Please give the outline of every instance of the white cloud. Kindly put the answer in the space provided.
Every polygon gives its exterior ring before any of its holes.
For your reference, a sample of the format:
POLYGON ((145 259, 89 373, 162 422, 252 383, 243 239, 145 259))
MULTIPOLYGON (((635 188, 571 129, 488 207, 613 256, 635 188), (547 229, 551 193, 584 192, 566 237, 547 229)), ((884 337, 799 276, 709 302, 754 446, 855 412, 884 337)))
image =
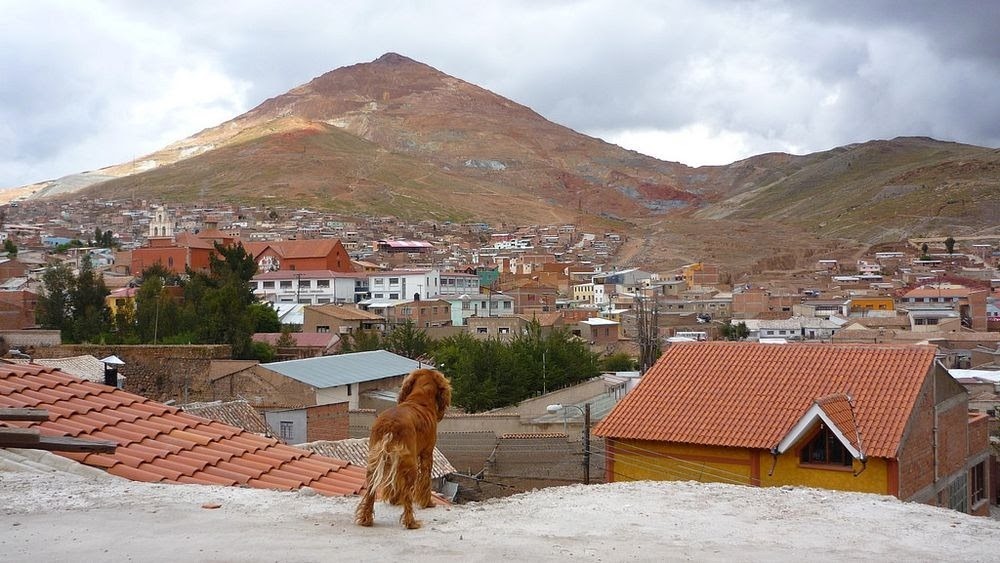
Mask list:
POLYGON ((920 5, 901 13, 859 1, 835 10, 820 2, 792 1, 702 3, 685 0, 623 4, 609 0, 485 3, 426 2, 389 4, 300 2, 293 8, 263 0, 247 0, 239 4, 194 2, 142 3, 94 0, 87 2, 5 2, 0 29, 0 111, 0 186, 15 185, 125 161, 225 120, 336 67, 372 60, 388 50, 398 52, 527 105, 552 121, 667 159, 695 164, 736 159, 769 150, 813 151, 874 138, 921 134, 996 147, 1000 139, 1000 58, 992 56, 999 3, 956 2, 944 8, 920 5))

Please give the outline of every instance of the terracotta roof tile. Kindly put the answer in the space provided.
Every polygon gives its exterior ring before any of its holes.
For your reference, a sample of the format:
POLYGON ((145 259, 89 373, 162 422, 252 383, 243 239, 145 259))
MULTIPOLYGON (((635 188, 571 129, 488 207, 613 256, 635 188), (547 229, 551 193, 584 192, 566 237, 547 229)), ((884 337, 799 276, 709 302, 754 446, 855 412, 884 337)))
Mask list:
POLYGON ((0 364, 0 405, 13 408, 35 407, 49 410, 49 421, 4 422, 9 426, 38 429, 43 435, 99 438, 116 442, 119 446, 114 454, 80 453, 62 453, 64 457, 106 470, 111 474, 139 481, 196 483, 222 485, 244 485, 289 490, 312 485, 323 494, 356 494, 364 487, 364 468, 285 445, 272 438, 260 436, 221 422, 205 419, 118 389, 76 379, 51 368, 33 365, 0 364))
POLYGON ((894 458, 920 388, 934 365, 935 347, 912 345, 771 344, 722 342, 673 343, 636 386, 596 427, 594 433, 604 437, 767 449, 774 447, 817 400, 839 392, 853 396, 857 429, 864 438, 866 454, 876 457, 894 458))

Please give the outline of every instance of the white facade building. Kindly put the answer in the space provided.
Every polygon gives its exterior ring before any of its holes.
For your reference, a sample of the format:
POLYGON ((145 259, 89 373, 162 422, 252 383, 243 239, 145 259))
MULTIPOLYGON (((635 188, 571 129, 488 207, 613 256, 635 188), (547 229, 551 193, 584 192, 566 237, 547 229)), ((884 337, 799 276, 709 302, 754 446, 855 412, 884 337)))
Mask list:
POLYGON ((329 303, 349 304, 358 302, 365 297, 368 291, 366 274, 335 272, 328 270, 278 270, 258 274, 252 278, 250 283, 255 295, 261 300, 273 303, 293 303, 314 305, 329 303))
POLYGON ((427 299, 435 298, 441 294, 441 273, 435 269, 427 270, 395 270, 368 275, 369 289, 371 299, 378 300, 409 300, 414 298, 427 299))

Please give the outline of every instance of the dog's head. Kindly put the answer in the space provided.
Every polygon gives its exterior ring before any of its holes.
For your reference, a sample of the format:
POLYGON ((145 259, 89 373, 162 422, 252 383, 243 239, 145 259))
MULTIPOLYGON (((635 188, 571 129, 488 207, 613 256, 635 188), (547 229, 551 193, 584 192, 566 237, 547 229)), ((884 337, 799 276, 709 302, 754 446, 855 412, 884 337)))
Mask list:
POLYGON ((429 369, 418 369, 407 375, 403 382, 398 398, 398 403, 415 402, 427 407, 436 409, 437 417, 439 421, 443 419, 446 409, 450 406, 452 389, 450 383, 444 375, 438 371, 429 369))

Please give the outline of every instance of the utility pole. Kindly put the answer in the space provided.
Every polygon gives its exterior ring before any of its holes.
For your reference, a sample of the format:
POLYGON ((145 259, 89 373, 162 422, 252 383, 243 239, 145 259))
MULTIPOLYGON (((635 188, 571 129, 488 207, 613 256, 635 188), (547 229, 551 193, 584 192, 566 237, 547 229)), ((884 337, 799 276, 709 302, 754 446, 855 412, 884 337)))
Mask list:
POLYGON ((584 479, 584 485, 590 485, 590 431, 591 409, 591 403, 586 403, 584 407, 583 449, 584 479))

